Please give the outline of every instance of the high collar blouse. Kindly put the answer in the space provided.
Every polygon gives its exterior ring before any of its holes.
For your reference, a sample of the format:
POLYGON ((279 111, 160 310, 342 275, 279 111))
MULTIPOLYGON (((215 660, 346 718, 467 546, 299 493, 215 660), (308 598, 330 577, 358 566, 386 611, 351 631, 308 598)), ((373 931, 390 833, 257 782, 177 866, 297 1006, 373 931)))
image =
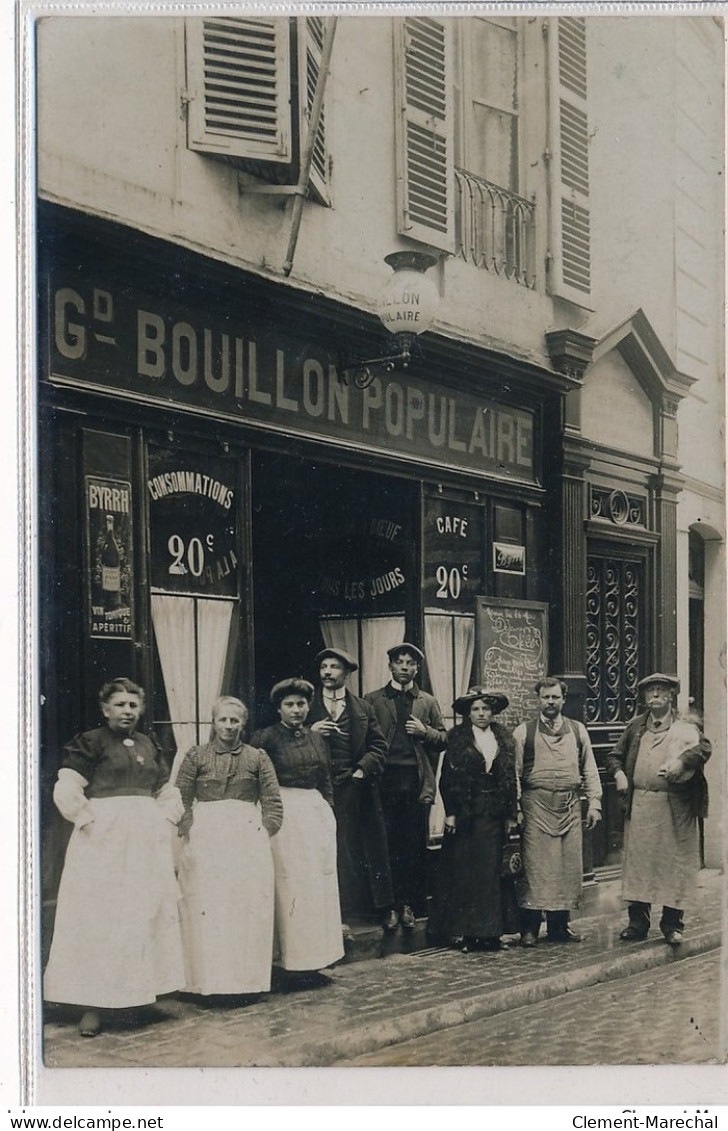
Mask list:
POLYGON ((88 783, 86 797, 149 796, 156 794, 169 777, 157 740, 138 731, 123 734, 111 730, 107 725, 78 735, 64 747, 64 757, 61 768, 72 769, 81 775, 88 783))
POLYGON ((490 725, 483 729, 473 725, 472 729, 474 744, 483 756, 486 772, 490 772, 494 760, 498 751, 498 744, 490 725))
POLYGON ((333 809, 333 790, 330 753, 326 739, 306 727, 289 728, 281 722, 255 733, 250 741, 266 751, 272 761, 280 786, 285 788, 318 789, 333 809))
POLYGON ((225 800, 260 802, 266 825, 273 824, 280 826, 282 814, 279 786, 271 760, 263 750, 241 743, 231 750, 214 740, 202 746, 195 746, 185 755, 176 780, 186 811, 190 809, 194 800, 200 803, 225 800))

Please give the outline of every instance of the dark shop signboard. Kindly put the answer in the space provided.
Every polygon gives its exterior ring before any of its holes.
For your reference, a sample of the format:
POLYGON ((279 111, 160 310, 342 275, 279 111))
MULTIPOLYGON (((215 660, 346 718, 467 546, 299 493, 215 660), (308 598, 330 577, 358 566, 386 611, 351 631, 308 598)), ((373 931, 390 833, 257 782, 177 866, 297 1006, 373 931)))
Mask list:
POLYGON ((132 595, 133 590, 132 571, 133 556, 132 547, 131 486, 129 482, 115 479, 85 476, 87 565, 86 574, 88 633, 91 638, 130 640, 133 635, 132 595))
POLYGON ((523 483, 534 483, 534 413, 416 377, 406 371, 378 377, 363 391, 341 381, 325 345, 304 344, 283 332, 246 323, 245 314, 235 318, 212 308, 204 313, 125 287, 112 291, 102 281, 91 286, 66 277, 51 282, 50 308, 51 375, 55 380, 118 391, 139 399, 183 407, 284 432, 326 439, 413 458, 425 462, 523 483))
POLYGON ((220 461, 194 458, 166 450, 150 449, 147 485, 151 550, 151 583, 153 588, 167 592, 192 593, 219 596, 236 596, 238 589, 238 553, 236 543, 236 493, 233 488, 231 466, 220 461))

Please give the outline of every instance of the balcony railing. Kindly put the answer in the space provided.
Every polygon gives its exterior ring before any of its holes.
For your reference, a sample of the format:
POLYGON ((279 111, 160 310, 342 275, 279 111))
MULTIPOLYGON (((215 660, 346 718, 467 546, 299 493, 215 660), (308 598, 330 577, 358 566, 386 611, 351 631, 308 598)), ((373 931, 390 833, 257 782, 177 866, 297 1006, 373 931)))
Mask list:
POLYGON ((531 289, 535 287, 534 254, 534 229, 535 207, 533 203, 480 177, 456 168, 458 227, 458 252, 466 261, 531 289))

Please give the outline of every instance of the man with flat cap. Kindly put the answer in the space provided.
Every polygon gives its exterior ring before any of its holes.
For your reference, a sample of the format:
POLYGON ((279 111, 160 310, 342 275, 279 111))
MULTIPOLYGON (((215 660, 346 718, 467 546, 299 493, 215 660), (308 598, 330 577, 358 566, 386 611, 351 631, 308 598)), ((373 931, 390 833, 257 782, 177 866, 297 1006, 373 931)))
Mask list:
POLYGON ((580 905, 583 872, 582 859, 581 792, 587 797, 586 828, 593 828, 601 819, 601 783, 588 732, 583 724, 562 714, 568 686, 557 677, 547 676, 537 682, 535 689, 539 697, 540 712, 536 717, 516 727, 513 734, 516 751, 516 771, 521 787, 521 805, 523 816, 523 875, 517 879, 518 900, 521 911, 521 947, 536 946, 543 912, 546 916, 548 941, 558 943, 581 942, 581 936, 570 927, 570 911, 580 905))
POLYGON ((699 856, 697 818, 707 816, 708 797, 703 768, 711 753, 711 745, 695 723, 679 717, 672 700, 679 691, 678 678, 658 671, 637 682, 647 710, 630 720, 606 762, 625 810, 624 853, 622 881, 623 898, 627 903, 628 923, 619 936, 625 942, 645 939, 650 928, 652 903, 662 907, 659 927, 669 947, 680 946, 684 930, 683 909, 697 883, 699 856))
POLYGON ((421 690, 415 680, 424 657, 420 649, 407 641, 387 649, 391 679, 387 685, 364 696, 373 708, 386 740, 387 754, 381 790, 396 908, 403 928, 414 928, 417 915, 424 915, 426 908, 427 864, 427 817, 436 792, 435 769, 439 753, 446 745, 446 732, 439 705, 433 696, 421 690))
POLYGON ((378 915, 387 931, 396 927, 386 834, 378 783, 386 760, 386 743, 371 706, 346 688, 346 680, 359 666, 344 649, 324 648, 316 657, 319 668, 320 685, 314 693, 309 720, 312 731, 326 736, 331 754, 335 812, 337 823, 337 869, 343 919, 378 915))

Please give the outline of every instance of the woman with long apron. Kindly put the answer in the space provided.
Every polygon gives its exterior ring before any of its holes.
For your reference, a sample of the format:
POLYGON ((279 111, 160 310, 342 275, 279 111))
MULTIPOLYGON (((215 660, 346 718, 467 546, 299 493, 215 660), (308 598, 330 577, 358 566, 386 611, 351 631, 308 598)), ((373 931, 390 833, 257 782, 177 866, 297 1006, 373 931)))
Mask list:
POLYGON ((274 871, 269 839, 279 831, 282 819, 282 803, 274 768, 265 752, 241 741, 248 714, 245 705, 237 698, 223 695, 213 704, 210 742, 191 748, 180 765, 177 781, 185 811, 177 830, 183 841, 178 873, 182 895, 180 905, 187 992, 210 996, 258 994, 270 990, 274 921, 274 871))
POLYGON ((306 680, 295 678, 281 681, 273 687, 269 696, 281 719, 278 723, 255 734, 251 741, 265 750, 273 763, 281 789, 283 821, 280 831, 271 839, 275 871, 276 934, 278 951, 277 960, 284 970, 294 972, 316 972, 338 961, 344 954, 336 862, 336 824, 333 809, 333 791, 329 754, 325 739, 305 726, 314 690, 313 685, 306 680))

